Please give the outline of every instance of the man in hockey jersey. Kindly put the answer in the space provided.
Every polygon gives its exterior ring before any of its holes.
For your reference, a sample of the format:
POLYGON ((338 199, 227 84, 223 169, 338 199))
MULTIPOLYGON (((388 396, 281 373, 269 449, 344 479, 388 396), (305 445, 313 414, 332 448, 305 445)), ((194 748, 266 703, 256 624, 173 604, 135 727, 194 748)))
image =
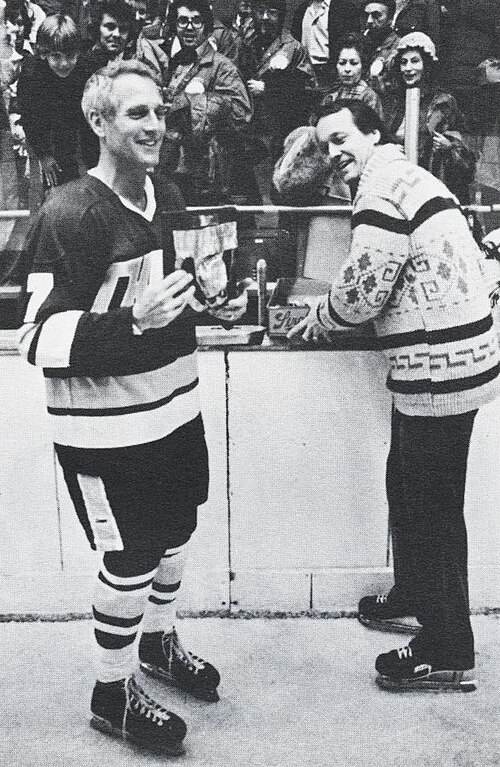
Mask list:
MULTIPOLYGON (((182 577, 186 546, 196 526, 197 506, 206 500, 208 480, 207 452, 199 403, 194 314, 187 305, 194 293, 190 274, 173 268, 161 248, 160 210, 181 205, 183 198, 172 199, 175 188, 155 188, 146 171, 157 164, 165 127, 163 102, 155 74, 145 64, 131 61, 111 64, 88 79, 82 103, 84 114, 100 141, 100 161, 86 176, 56 191, 41 209, 30 232, 24 321, 19 345, 29 362, 44 368, 49 412, 53 427, 55 447, 74 506, 93 549, 104 552, 97 581, 93 607, 95 636, 99 653, 97 678, 91 702, 92 726, 159 751, 182 754, 186 727, 183 720, 146 695, 135 679, 134 641, 140 628, 139 659, 143 670, 206 700, 218 700, 219 672, 209 663, 183 650, 174 627, 176 594, 182 577)), ((242 314, 247 298, 241 295, 216 311, 221 319, 232 321, 242 314)))

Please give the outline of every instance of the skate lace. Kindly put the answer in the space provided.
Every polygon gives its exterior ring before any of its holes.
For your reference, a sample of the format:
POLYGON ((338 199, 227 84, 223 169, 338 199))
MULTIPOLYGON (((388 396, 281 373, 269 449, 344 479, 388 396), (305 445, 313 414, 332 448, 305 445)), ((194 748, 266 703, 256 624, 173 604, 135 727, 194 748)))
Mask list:
POLYGON ((385 594, 380 594, 382 595, 377 595, 376 599, 376 603, 379 604, 383 604, 387 603, 388 599, 387 595, 385 594))
POLYGON ((202 659, 186 650, 181 645, 176 631, 175 630, 170 634, 162 636, 162 642, 165 655, 168 658, 169 670, 172 666, 174 659, 176 659, 186 666, 196 674, 205 668, 205 663, 202 659))
POLYGON ((130 677, 126 688, 127 694, 127 706, 133 712, 149 719, 156 725, 161 726, 171 718, 170 712, 159 703, 148 696, 142 688, 137 683, 133 677, 130 677))
POLYGON ((411 647, 409 646, 404 646, 406 647, 399 648, 397 651, 398 656, 400 659, 404 659, 413 657, 413 652, 411 647))

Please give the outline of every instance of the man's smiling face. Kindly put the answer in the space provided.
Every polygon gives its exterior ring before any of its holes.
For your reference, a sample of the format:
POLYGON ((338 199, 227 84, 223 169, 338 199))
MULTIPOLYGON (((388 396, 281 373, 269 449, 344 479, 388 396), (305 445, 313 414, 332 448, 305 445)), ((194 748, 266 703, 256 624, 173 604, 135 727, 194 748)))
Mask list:
POLYGON ((117 161, 129 167, 139 167, 148 168, 158 164, 160 148, 165 132, 165 108, 159 88, 150 78, 131 73, 118 76, 113 85, 112 97, 114 104, 113 112, 103 120, 106 130, 105 140, 107 148, 117 161))
POLYGON ((380 139, 380 134, 378 130, 365 134, 356 126, 351 111, 347 108, 342 108, 341 110, 321 118, 318 123, 316 129, 317 137, 321 145, 327 150, 332 162, 333 167, 345 182, 351 182, 359 180, 364 168, 380 139))

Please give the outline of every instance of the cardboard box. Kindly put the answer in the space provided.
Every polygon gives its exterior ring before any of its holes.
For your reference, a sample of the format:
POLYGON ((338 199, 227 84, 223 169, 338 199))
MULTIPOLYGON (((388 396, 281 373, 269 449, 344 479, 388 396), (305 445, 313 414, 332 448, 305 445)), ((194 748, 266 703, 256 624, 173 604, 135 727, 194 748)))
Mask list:
POLYGON ((269 337, 283 337, 302 319, 308 314, 311 305, 318 296, 325 295, 330 289, 331 285, 326 282, 308 278, 300 277, 296 278, 279 278, 268 304, 268 317, 269 337))

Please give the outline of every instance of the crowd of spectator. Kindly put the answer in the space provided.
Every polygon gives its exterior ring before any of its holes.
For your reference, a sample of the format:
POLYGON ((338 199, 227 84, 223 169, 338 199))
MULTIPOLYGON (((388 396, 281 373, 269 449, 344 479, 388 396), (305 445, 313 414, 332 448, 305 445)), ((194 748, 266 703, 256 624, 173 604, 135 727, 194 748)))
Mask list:
POLYGON ((158 174, 176 180, 188 204, 260 203, 278 199, 270 181, 288 135, 301 126, 313 125, 315 111, 324 99, 362 99, 382 117, 396 141, 403 142, 406 88, 418 86, 421 90, 418 162, 443 180, 464 204, 473 200, 470 189, 481 187, 480 166, 484 159, 484 187, 500 189, 493 168, 498 146, 497 108, 500 69, 500 4, 495 0, 311 0, 293 5, 282 0, 240 0, 219 19, 205 0, 37 0, 0 0, 0 56, 1 208, 29 207, 29 183, 35 176, 40 180, 41 198, 53 187, 78 177, 97 162, 97 142, 84 122, 80 106, 84 84, 90 75, 112 60, 134 58, 149 64, 162 82, 167 110, 167 131, 158 174))

